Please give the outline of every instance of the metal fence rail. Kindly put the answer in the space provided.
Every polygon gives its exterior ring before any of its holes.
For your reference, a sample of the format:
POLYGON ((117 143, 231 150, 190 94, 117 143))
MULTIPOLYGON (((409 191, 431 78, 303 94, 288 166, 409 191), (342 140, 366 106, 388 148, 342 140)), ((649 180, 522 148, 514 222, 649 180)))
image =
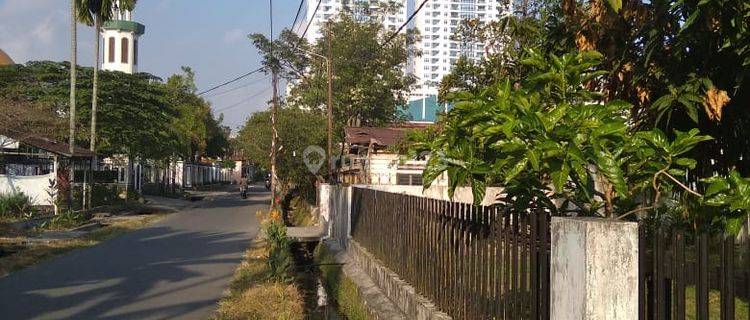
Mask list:
POLYGON ((439 309, 458 319, 549 319, 549 215, 541 211, 533 214, 519 214, 497 207, 478 206, 353 187, 352 224, 352 237, 404 280, 414 286, 417 292, 431 299, 439 309))
POLYGON ((750 295, 750 271, 747 266, 747 248, 736 243, 735 238, 696 232, 682 228, 654 227, 642 222, 639 228, 640 235, 639 247, 639 287, 644 289, 639 290, 639 319, 645 320, 678 319, 748 319, 750 315, 747 302, 750 295), (738 251, 744 251, 743 255, 737 256, 738 251))

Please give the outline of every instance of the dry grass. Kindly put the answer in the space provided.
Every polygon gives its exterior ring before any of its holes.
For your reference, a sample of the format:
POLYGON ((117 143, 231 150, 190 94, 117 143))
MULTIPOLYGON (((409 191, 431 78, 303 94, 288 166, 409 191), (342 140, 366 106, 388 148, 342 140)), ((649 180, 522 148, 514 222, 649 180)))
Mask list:
POLYGON ((283 320, 304 318, 303 299, 297 287, 292 283, 286 283, 271 280, 267 259, 268 252, 265 242, 256 239, 246 253, 246 258, 237 269, 228 294, 220 303, 215 319, 276 319, 283 320))
MULTIPOLYGON (((685 291, 686 319, 697 319, 695 307, 696 299, 696 291, 695 286, 686 286, 685 291)), ((720 291, 716 290, 709 290, 709 319, 720 319, 720 291)), ((748 319, 749 306, 747 302, 740 298, 735 298, 735 315, 734 319, 748 319)))
MULTIPOLYGON (((145 217, 141 219, 132 220, 113 223, 113 224, 91 232, 79 238, 64 240, 53 241, 47 244, 36 244, 23 248, 16 252, 7 256, 0 258, 0 277, 4 276, 10 273, 35 264, 70 251, 74 249, 92 246, 126 233, 141 228, 162 218, 164 215, 160 214, 145 217)), ((0 246, 4 245, 0 242, 0 246)))

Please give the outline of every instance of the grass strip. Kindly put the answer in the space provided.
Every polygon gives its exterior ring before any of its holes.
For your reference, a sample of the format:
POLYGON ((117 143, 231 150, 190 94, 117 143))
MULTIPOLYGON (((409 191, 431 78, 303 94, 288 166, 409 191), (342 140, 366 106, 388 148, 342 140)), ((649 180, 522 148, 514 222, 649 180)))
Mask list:
POLYGON ((22 269, 68 252, 75 249, 93 246, 126 233, 142 228, 162 218, 164 214, 155 214, 142 219, 123 221, 119 221, 86 234, 82 237, 70 239, 53 241, 46 244, 36 244, 23 248, 16 252, 4 257, 0 258, 0 277, 5 276, 12 272, 22 269))
POLYGON ((304 318, 304 304, 302 295, 294 283, 274 280, 268 262, 268 249, 265 241, 256 239, 247 251, 244 260, 236 271, 228 292, 224 298, 220 301, 218 309, 214 319, 228 320, 232 319, 266 319, 293 320, 304 318))

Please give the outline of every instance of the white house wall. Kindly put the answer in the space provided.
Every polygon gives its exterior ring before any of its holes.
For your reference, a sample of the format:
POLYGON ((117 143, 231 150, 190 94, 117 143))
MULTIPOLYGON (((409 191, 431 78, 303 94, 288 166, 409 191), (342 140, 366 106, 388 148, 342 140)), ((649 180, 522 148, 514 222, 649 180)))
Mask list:
POLYGON ((54 172, 46 175, 28 176, 0 175, 0 194, 14 194, 21 192, 31 198, 33 205, 51 205, 51 197, 48 195, 47 191, 49 187, 50 179, 55 179, 56 173, 54 172))

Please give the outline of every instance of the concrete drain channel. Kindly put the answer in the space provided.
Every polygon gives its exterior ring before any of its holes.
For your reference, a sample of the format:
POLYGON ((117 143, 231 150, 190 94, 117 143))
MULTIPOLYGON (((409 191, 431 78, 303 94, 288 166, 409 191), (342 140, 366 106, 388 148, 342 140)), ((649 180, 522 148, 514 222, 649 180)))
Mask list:
POLYGON ((290 246, 294 266, 295 276, 295 281, 300 289, 304 299, 305 315, 307 319, 337 320, 346 318, 339 313, 332 297, 323 286, 320 269, 315 263, 314 258, 314 252, 320 242, 293 242, 290 246))

